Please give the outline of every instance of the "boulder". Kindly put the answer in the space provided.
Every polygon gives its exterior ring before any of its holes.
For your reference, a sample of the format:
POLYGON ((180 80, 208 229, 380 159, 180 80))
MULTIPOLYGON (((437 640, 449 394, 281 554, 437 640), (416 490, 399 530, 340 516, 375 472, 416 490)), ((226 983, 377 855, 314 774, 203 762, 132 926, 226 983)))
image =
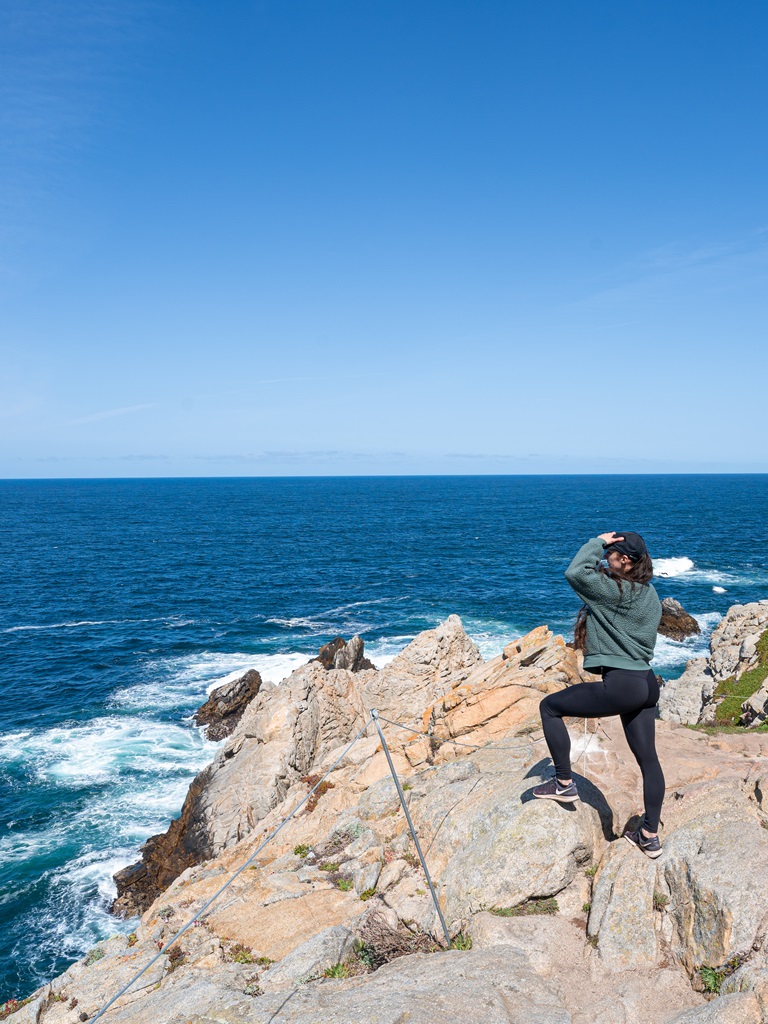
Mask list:
POLYGON ((768 675, 765 680, 757 691, 748 698, 742 705, 742 714, 740 717, 740 724, 753 727, 759 725, 768 719, 768 675))
POLYGON ((236 729, 217 753, 214 761, 197 776, 190 787, 179 818, 172 821, 166 833, 151 837, 142 848, 142 861, 123 870, 114 877, 119 891, 111 911, 124 916, 141 912, 186 868, 211 858, 253 831, 272 809, 281 804, 290 788, 327 763, 328 756, 341 750, 370 718, 370 709, 376 707, 382 714, 417 729, 425 706, 452 687, 459 684, 482 659, 477 648, 464 631, 459 617, 454 615, 435 628, 418 635, 384 670, 327 670, 316 660, 298 669, 278 685, 265 683, 247 707, 236 729))
POLYGON ((683 823, 668 836, 664 844, 663 877, 670 896, 669 912, 674 928, 671 939, 674 953, 693 978, 700 965, 718 966, 735 955, 747 953, 756 941, 760 942, 768 926, 768 911, 763 901, 755 898, 755 880, 768 877, 768 831, 760 825, 754 805, 740 788, 721 783, 698 789, 691 809, 696 815, 683 823))
POLYGON ((674 640, 683 640, 690 636, 700 634, 700 627, 698 623, 682 606, 678 601, 672 598, 664 598, 661 603, 662 611, 661 620, 658 629, 659 633, 674 640))
POLYGON ((600 864, 594 882, 588 926, 588 934, 596 939, 600 958, 614 970, 629 970, 641 967, 653 967, 658 960, 657 940, 655 928, 653 898, 656 880, 657 867, 654 861, 647 858, 639 859, 636 851, 626 841, 612 843, 600 864))
POLYGON ((358 636, 354 636, 348 643, 341 637, 337 637, 329 643, 321 647, 318 655, 313 661, 320 662, 326 670, 341 669, 353 672, 364 670, 375 670, 375 666, 369 659, 364 656, 364 641, 358 636))
MULTIPOLYGON (((433 747, 456 740, 473 744, 481 744, 505 734, 514 727, 526 731, 540 731, 539 705, 543 696, 582 681, 583 655, 567 646, 562 636, 555 635, 544 625, 505 646, 503 654, 485 663, 478 664, 461 683, 448 690, 424 711, 423 722, 433 747)), ((416 741, 406 754, 414 765, 431 759, 432 751, 421 741, 416 741)))
POLYGON ((707 658, 689 659, 682 675, 678 679, 668 681, 661 687, 658 705, 660 718, 681 724, 694 724, 698 722, 704 706, 711 697, 716 685, 708 666, 707 658))
POLYGON ((713 631, 710 643, 709 667, 714 679, 719 682, 731 676, 739 677, 741 673, 750 667, 755 657, 754 647, 761 634, 768 626, 768 600, 742 605, 735 605, 730 608, 726 615, 713 631))
POLYGON ((206 738, 215 741, 221 740, 231 734, 239 722, 247 706, 260 690, 262 682, 259 672, 250 669, 244 675, 213 690, 205 704, 200 707, 193 717, 197 726, 207 726, 206 738))
POLYGON ((300 945, 260 977, 259 986, 263 991, 275 991, 292 987, 323 976, 324 971, 342 962, 354 948, 355 936, 349 928, 339 925, 320 932, 300 945))

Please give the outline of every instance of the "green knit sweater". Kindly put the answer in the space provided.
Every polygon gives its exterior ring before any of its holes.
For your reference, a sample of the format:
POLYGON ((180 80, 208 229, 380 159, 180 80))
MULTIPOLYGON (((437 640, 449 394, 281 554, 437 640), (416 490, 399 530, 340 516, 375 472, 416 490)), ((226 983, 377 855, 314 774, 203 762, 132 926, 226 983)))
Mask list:
POLYGON ((565 572, 566 580, 587 606, 585 668, 612 667, 634 670, 648 670, 654 650, 658 627, 661 617, 661 604, 654 586, 622 581, 621 590, 617 581, 597 570, 597 564, 603 556, 603 542, 595 537, 582 546, 565 572))

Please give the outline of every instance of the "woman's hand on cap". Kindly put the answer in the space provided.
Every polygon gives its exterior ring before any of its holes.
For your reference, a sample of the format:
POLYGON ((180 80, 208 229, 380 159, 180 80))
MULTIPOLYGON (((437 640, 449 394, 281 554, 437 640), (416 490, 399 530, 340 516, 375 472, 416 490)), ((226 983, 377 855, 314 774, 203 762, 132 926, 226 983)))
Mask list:
POLYGON ((608 545, 624 540, 623 535, 617 534, 614 532, 609 532, 602 534, 598 535, 598 539, 602 540, 608 545))

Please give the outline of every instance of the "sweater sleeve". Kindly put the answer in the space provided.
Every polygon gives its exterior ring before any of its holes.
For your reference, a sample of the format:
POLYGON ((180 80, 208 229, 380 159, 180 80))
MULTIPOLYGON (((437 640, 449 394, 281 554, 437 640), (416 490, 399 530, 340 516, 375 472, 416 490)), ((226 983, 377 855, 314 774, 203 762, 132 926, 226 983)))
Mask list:
POLYGON ((582 600, 615 604, 619 597, 619 589, 617 583, 603 573, 598 571, 596 567, 603 554, 603 544, 599 538, 593 538, 585 543, 578 551, 565 572, 565 578, 573 589, 582 600))

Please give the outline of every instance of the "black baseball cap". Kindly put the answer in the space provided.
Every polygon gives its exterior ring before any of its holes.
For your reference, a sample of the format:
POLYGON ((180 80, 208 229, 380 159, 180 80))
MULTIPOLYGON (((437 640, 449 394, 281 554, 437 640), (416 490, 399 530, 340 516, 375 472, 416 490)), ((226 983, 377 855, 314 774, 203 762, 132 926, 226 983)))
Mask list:
POLYGON ((617 535, 624 539, 610 544, 604 544, 603 546, 606 552, 611 551, 616 551, 626 555, 633 561, 637 561, 643 556, 648 554, 647 548, 643 539, 639 534, 628 531, 616 531, 617 535))

